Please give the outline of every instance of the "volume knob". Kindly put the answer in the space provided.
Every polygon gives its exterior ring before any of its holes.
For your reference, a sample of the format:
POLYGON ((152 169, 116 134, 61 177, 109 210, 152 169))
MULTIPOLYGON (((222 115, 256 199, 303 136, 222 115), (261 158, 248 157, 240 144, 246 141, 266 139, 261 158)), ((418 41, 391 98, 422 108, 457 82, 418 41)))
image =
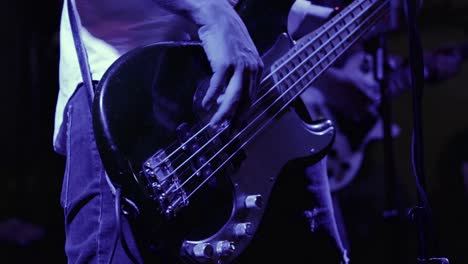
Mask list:
POLYGON ((236 248, 234 243, 230 241, 224 240, 222 241, 217 242, 216 247, 216 251, 218 255, 224 256, 228 255, 235 251, 236 248))
POLYGON ((256 209, 262 208, 263 206, 263 197, 260 195, 249 195, 245 197, 244 203, 245 207, 249 209, 255 208, 256 209))
POLYGON ((192 254, 196 257, 206 258, 210 258, 213 256, 214 250, 212 245, 208 243, 201 243, 195 245, 192 250, 192 254))
POLYGON ((238 237, 249 236, 253 234, 253 225, 249 222, 245 222, 247 223, 239 223, 234 226, 234 235, 238 237))

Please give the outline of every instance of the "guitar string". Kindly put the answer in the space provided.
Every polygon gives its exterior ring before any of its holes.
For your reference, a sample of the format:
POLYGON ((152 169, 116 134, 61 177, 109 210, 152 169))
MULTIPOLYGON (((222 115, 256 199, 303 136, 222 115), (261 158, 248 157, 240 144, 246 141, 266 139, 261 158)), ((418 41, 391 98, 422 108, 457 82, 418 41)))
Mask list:
MULTIPOLYGON (((183 166, 188 165, 186 164, 197 155, 199 155, 201 151, 202 151, 206 148, 205 147, 212 143, 212 141, 216 139, 224 130, 222 130, 216 134, 204 144, 196 151, 193 153, 188 157, 184 159, 182 163, 181 163, 173 170, 167 175, 161 179, 162 182, 166 181, 172 175, 177 171, 183 166)), ((172 187, 172 186, 166 191, 171 191, 172 187)), ((207 151, 206 150, 203 154, 207 153, 207 151)), ((206 165, 206 162, 205 164, 202 165, 206 165)), ((179 155, 180 156, 183 154, 179 155)))
MULTIPOLYGON (((187 167, 182 173, 181 171, 181 176, 182 178, 186 177, 183 175, 188 171, 189 167, 187 167)), ((462 48, 466 48, 467 46, 465 43, 464 45, 460 45, 460 49, 459 47, 460 51, 462 48)), ((202 154, 203 155, 207 153, 207 152, 207 151, 202 154)), ((179 157, 183 156, 181 155, 177 156, 179 157)), ((186 158, 188 159, 192 158, 190 157, 186 158)), ((169 191, 172 189, 170 188, 168 191, 169 191)), ((342 184, 340 185, 344 185, 346 184, 342 184)), ((217 136, 216 134, 215 137, 217 136)), ((205 136, 204 138, 206 138, 205 136)))
MULTIPOLYGON (((219 166, 201 183, 186 197, 183 198, 184 202, 187 198, 188 199, 216 173, 220 169, 229 161, 231 160, 233 156, 237 154, 240 149, 241 149, 256 136, 257 133, 273 120, 274 117, 267 121, 269 122, 263 124, 262 128, 258 130, 246 141, 230 156, 219 166)), ((183 187, 185 185, 203 168, 213 159, 221 153, 223 149, 227 147, 233 141, 231 140, 228 144, 214 155, 208 162, 203 165, 191 176, 181 185, 177 187, 176 191, 183 187)), ((349 38, 354 36, 351 35, 361 28, 357 28, 343 41, 333 48, 333 52, 339 47, 349 38)), ((368 30, 363 30, 362 32, 358 33, 358 35, 353 38, 352 43, 356 42, 359 38, 359 36, 363 34, 368 30)), ((292 102, 296 98, 291 98, 289 102, 280 109, 274 116, 275 116, 292 102)), ((372 15, 364 20, 369 20, 373 16, 380 10, 383 5, 383 3, 372 15)), ((340 54, 333 59, 328 63, 330 64, 340 56, 347 50, 343 49, 340 54)), ((178 204, 181 199, 180 196, 176 201, 172 203, 172 207, 178 204)), ((288 91, 303 79, 302 77, 288 89, 288 91)), ((247 127, 234 137, 236 138, 242 134, 245 131, 247 127)), ((321 62, 331 55, 327 55, 326 57, 322 58, 321 62)), ((314 67, 313 69, 308 70, 308 72, 315 70, 318 67, 314 67)), ((320 70, 320 73, 324 71, 327 68, 325 67, 320 70)), ((364 13, 371 9, 370 8, 362 12, 364 13)), ((287 91, 281 96, 282 98, 287 92, 287 91)), ((313 82, 315 80, 310 80, 309 83, 313 82)), ((263 115, 266 111, 265 111, 259 115, 263 115)), ((279 100, 277 100, 273 103, 275 103, 279 100)), ((273 105, 271 105, 267 108, 269 108, 273 105)), ((185 171, 183 172, 187 171, 188 167, 185 171)), ((174 186, 172 184, 171 188, 174 186)), ((371 25, 367 26, 370 27, 371 25)))
MULTIPOLYGON (((296 99, 292 97, 287 104, 286 104, 271 118, 267 122, 263 124, 262 128, 258 130, 247 140, 232 154, 228 158, 224 160, 222 164, 215 169, 201 184, 188 195, 185 199, 189 199, 199 188, 203 186, 206 181, 207 181, 220 169, 238 153, 238 151, 242 149, 252 139, 267 125, 273 120, 275 116, 279 114, 283 110, 293 101, 296 99)), ((191 177, 195 175, 207 164, 224 150, 228 145, 232 143, 234 139, 241 135, 247 127, 240 132, 221 149, 207 161, 207 163, 198 169, 191 177)), ((351 44, 354 44, 359 38, 361 36, 366 33, 367 29, 369 29, 373 24, 367 26, 364 30, 356 35, 354 40, 351 41, 351 44)), ((370 16, 366 18, 366 22, 371 19, 371 17, 377 14, 384 5, 384 3, 370 16)), ((175 192, 176 191, 184 186, 190 179, 189 177, 181 186, 176 188, 175 192)), ((380 16, 373 19, 372 22, 379 20, 380 16)), ((343 49, 339 55, 343 54, 347 49, 343 49)), ((324 67, 320 72, 320 73, 326 70, 324 67)), ((307 84, 309 85, 315 80, 312 80, 307 84)), ((343 40, 337 47, 345 42, 343 40)), ((299 79, 293 86, 297 84, 300 80, 299 79)), ((336 60, 339 56, 335 57, 335 61, 336 60)), ((307 72, 309 72, 315 69, 312 69, 307 72)), ((174 202, 176 203, 179 201, 177 200, 174 202)), ((363 29, 362 27, 357 29, 363 29)), ((355 33, 356 29, 353 33, 355 33)), ((332 61, 330 64, 334 62, 332 61)))
MULTIPOLYGON (((324 43, 318 48, 302 62, 296 66, 293 70, 277 83, 268 91, 265 93, 270 93, 274 88, 280 84, 296 70, 303 65, 306 61, 320 52, 322 48, 329 44, 333 42, 333 40, 337 38, 347 27, 344 27, 338 31, 333 38, 330 38, 330 40, 324 43)), ((291 86, 280 96, 262 113, 261 112, 259 116, 261 115, 280 99, 288 93, 294 86, 291 86)), ((349 22, 348 26, 357 21, 360 16, 369 11, 370 8, 363 11, 350 22, 349 22)), ((173 176, 177 172, 177 168, 170 173, 161 180, 165 180, 173 176)), ((212 137, 209 141, 204 144, 199 150, 200 151, 205 147, 209 145, 216 137, 212 137)), ((314 38, 308 43, 303 46, 313 45, 315 41, 311 41, 318 38, 314 38)), ((216 134, 219 135, 228 128, 225 128, 216 134)), ((197 151, 191 155, 191 157, 195 156, 199 152, 197 151)), ((335 25, 339 22, 335 21, 330 24, 335 25)), ((319 67, 321 62, 325 59, 318 60, 319 67)), ((311 69, 315 70, 318 66, 316 66, 311 69)), ((247 127, 238 133, 242 133, 247 127)), ((304 49, 304 47, 298 50, 300 51, 304 49)), ((343 40, 338 46, 333 49, 335 49, 343 42, 343 40)), ((188 158, 185 163, 189 162, 188 158)), ((237 135, 233 138, 233 139, 237 138, 237 135)), ((198 174, 198 171, 194 172, 198 174)), ((321 36, 326 33, 319 35, 321 36)), ((182 162, 181 166, 184 164, 182 162)), ((341 16, 344 17, 345 15, 341 16)), ((353 10, 355 9, 350 9, 353 10)))
MULTIPOLYGON (((243 148, 251 139, 257 135, 255 134, 254 134, 230 156, 214 171, 196 188, 187 196, 183 198, 185 200, 184 201, 188 199, 201 187, 216 173, 217 173, 219 169, 227 163, 233 156, 237 154, 237 152, 243 148)), ((180 196, 177 200, 172 203, 171 207, 173 207, 179 203, 181 199, 180 196)), ((359 38, 359 36, 365 33, 363 32, 359 35, 355 36, 357 38, 351 43, 355 43, 359 38)), ((346 51, 342 51, 340 55, 345 52, 346 51)), ((272 117, 269 121, 270 121, 274 120, 273 119, 272 117)), ((369 28, 373 25, 369 25, 368 28, 369 28)), ((291 102, 295 99, 291 99, 290 102, 291 102)), ((312 84, 313 81, 308 82, 312 84)), ((374 19, 378 21, 378 18, 374 19)), ((285 107, 287 106, 283 106, 283 110, 285 107)), ((265 124, 263 125, 265 126, 269 123, 265 124)), ((322 73, 324 70, 323 68, 322 73)), ((281 111, 282 110, 278 111, 281 112, 281 111)))
MULTIPOLYGON (((247 144, 255 137, 260 130, 257 130, 255 134, 254 134, 241 145, 237 148, 238 149, 220 164, 209 176, 207 176, 205 180, 194 189, 185 199, 189 199, 191 196, 197 192, 199 188, 200 188, 211 178, 228 162, 247 144)), ((285 105, 270 120, 262 126, 262 129, 272 121, 277 114, 287 107, 287 105, 285 105)), ((296 98, 291 98, 288 104, 292 102, 296 98)), ((352 42, 355 43, 358 39, 352 42)), ((310 81, 309 84, 313 82, 314 81, 310 81)), ((178 189, 182 187, 184 186, 180 186, 178 189)), ((369 26, 369 28, 371 27, 373 26, 369 26)), ((343 50, 343 52, 341 54, 345 52, 343 50)), ((320 71, 323 72, 324 70, 320 71)))
MULTIPOLYGON (((200 171, 216 157, 229 145, 233 142, 233 140, 240 136, 240 135, 250 127, 246 127, 238 134, 224 147, 216 153, 204 164, 198 169, 188 178, 180 185, 176 187, 173 185, 165 192, 168 193, 174 188, 176 188, 174 192, 185 186, 194 176, 199 175, 200 171)), ((222 164, 213 172, 207 177, 207 179, 198 186, 194 190, 188 197, 183 199, 187 199, 195 192, 209 179, 225 164, 240 150, 238 149, 222 164)), ((361 28, 357 27, 351 34, 350 33, 346 39, 341 41, 337 46, 333 48, 333 52, 342 45, 349 38, 353 36, 351 35, 361 28)), ((172 175, 174 175, 175 171, 182 167, 187 161, 180 165, 177 169, 173 171, 167 176, 163 180, 168 178, 172 175)), ((298 83, 304 78, 302 78, 294 83, 280 98, 282 97, 298 83)), ((254 122, 278 101, 279 98, 255 119, 254 122)), ((358 17, 364 13, 369 12, 370 8, 363 11, 358 17)), ((333 41, 337 37, 333 37, 327 44, 333 41)), ((314 67, 307 72, 309 72, 314 70, 318 67, 314 67)), ((380 8, 379 8, 372 15, 376 14, 380 8)), ((319 63, 320 63, 327 58, 323 58, 319 63)), ((253 135, 255 135, 262 129, 260 129, 253 135)), ((325 66, 321 71, 322 73, 325 69, 325 66)), ((247 143, 245 141, 241 148, 247 143)), ((355 23, 354 19, 351 23, 355 23)), ((337 35, 342 32, 340 30, 337 35)), ((341 53, 345 53, 344 49, 341 53)), ((335 59, 336 60, 339 56, 336 56, 335 59)), ((293 97, 290 101, 294 100, 293 97)), ((266 124, 261 127, 263 128, 266 124)), ((289 103, 285 105, 287 106, 289 104, 289 103)), ((272 118, 271 120, 267 123, 271 122, 272 118)), ((205 145, 209 143, 208 141, 205 145)), ((369 18, 365 19, 368 20, 369 18)), ((328 54, 327 59, 329 55, 328 54)), ((360 33, 363 34, 365 33, 360 33)))
MULTIPOLYGON (((363 0, 362 3, 356 4, 353 8, 352 4, 336 16, 341 16, 337 19, 334 19, 333 23, 328 23, 323 26, 323 31, 312 38, 309 42, 309 44, 314 42, 321 37, 325 35, 330 28, 334 27, 350 13, 363 4, 367 0, 363 0)), ((304 45, 288 58, 273 71, 264 77, 260 83, 259 89, 264 88, 269 88, 262 85, 267 81, 279 71, 289 62, 294 59, 301 52, 306 48, 310 46, 304 45)), ((176 149, 168 155, 161 161, 155 165, 156 167, 161 165, 169 160, 177 151, 182 150, 183 146, 186 145, 209 127, 211 125, 207 124, 202 127, 198 127, 199 130, 191 137, 184 142, 176 149)), ((259 103, 261 100, 271 92, 288 77, 291 75, 287 74, 279 81, 272 87, 271 87, 259 98, 252 104, 252 107, 259 103)), ((316 49, 317 51, 325 46, 325 44, 316 49)), ((197 129, 197 126, 192 127, 197 129)), ((314 55, 319 52, 315 52, 314 55)), ((223 132, 227 128, 224 128, 223 132)))

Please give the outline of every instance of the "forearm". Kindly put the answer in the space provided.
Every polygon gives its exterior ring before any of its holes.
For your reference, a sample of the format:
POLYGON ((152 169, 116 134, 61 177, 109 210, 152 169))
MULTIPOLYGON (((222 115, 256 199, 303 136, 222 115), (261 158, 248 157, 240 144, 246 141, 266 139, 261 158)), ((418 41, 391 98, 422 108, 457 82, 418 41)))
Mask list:
POLYGON ((228 0, 153 0, 153 2, 170 11, 181 15, 185 17, 193 22, 199 26, 209 25, 214 24, 222 20, 221 16, 226 15, 224 14, 238 16, 228 0))

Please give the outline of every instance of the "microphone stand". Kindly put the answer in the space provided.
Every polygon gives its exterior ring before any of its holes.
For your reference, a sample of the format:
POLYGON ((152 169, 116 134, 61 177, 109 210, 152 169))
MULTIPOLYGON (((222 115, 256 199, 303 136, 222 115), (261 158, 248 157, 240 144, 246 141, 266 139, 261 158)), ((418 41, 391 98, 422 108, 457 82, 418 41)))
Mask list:
POLYGON ((387 43, 386 34, 389 30, 385 25, 384 28, 379 30, 370 40, 369 45, 372 52, 374 65, 374 79, 378 82, 380 89, 380 105, 379 110, 382 120, 383 132, 383 136, 384 183, 384 207, 382 215, 384 222, 383 230, 385 245, 384 251, 392 252, 390 254, 386 254, 385 263, 403 263, 401 252, 398 247, 397 239, 401 237, 396 227, 400 222, 400 215, 402 210, 401 205, 401 200, 396 194, 398 193, 396 172, 395 167, 395 159, 393 142, 392 121, 391 92, 389 88, 389 77, 388 70, 389 68, 387 56, 387 43))
POLYGON ((424 79, 423 56, 416 19, 417 8, 415 0, 405 0, 405 13, 407 21, 408 33, 409 58, 411 74, 411 78, 413 101, 413 130, 411 148, 413 172, 415 179, 418 195, 418 204, 409 211, 409 217, 416 226, 418 233, 418 251, 417 264, 449 264, 448 258, 438 258, 432 257, 430 252, 434 247, 432 214, 427 196, 425 190, 426 185, 424 171, 424 165, 422 127, 421 99, 424 86, 424 79))

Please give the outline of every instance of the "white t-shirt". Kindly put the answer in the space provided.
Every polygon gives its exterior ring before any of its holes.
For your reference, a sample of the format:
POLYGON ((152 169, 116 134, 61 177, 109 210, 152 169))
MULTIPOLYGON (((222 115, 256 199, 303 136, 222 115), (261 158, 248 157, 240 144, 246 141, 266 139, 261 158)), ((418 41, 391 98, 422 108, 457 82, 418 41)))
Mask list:
MULTIPOLYGON (((112 63, 125 53, 136 47, 162 41, 188 40, 196 34, 196 26, 180 16, 173 14, 159 6, 150 0, 75 0, 77 8, 81 21, 80 30, 82 39, 86 49, 93 79, 99 80, 112 63)), ((61 19, 60 36, 59 91, 56 107, 53 139, 55 151, 63 154, 63 140, 59 133, 63 122, 64 108, 77 86, 82 80, 70 25, 67 8, 67 1, 64 1, 61 19)))

